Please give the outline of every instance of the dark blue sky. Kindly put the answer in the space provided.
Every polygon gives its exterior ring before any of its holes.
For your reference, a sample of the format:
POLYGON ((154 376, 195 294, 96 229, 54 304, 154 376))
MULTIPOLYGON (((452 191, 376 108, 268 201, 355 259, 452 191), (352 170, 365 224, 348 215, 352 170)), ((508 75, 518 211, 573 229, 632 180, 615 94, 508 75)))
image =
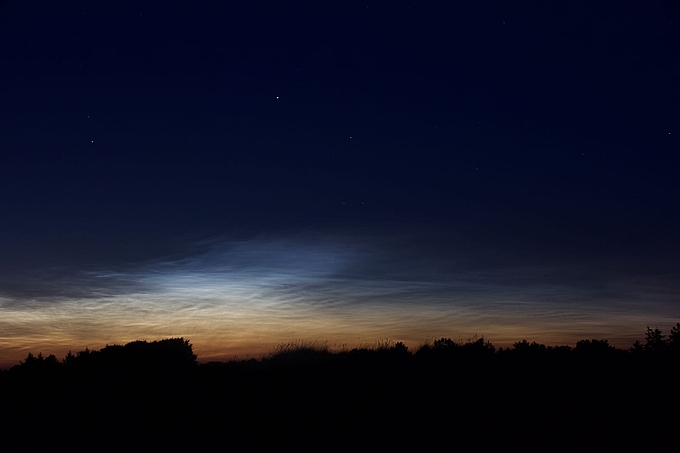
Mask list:
POLYGON ((413 342, 432 336, 483 333, 500 342, 534 334, 536 340, 570 342, 577 336, 603 334, 628 340, 651 322, 664 326, 680 318, 678 174, 680 169, 679 8, 672 2, 444 2, 256 3, 195 5, 184 2, 135 2, 119 4, 4 1, 0 3, 0 308, 5 311, 0 348, 22 351, 33 344, 80 346, 175 334, 191 337, 208 354, 240 341, 241 351, 256 350, 291 336, 350 342, 384 335, 413 342), (245 326, 237 341, 202 318, 198 295, 215 289, 210 317, 245 326), (152 325, 122 332, 116 325, 130 325, 123 313, 136 313, 154 296, 156 305, 146 311, 152 325), (254 299, 280 307, 274 315, 250 312, 254 299), (36 337, 36 315, 59 330, 36 337), (394 321, 431 310, 417 326, 394 321), (110 333, 98 338, 100 316, 112 320, 110 333), (361 336, 341 323, 365 326, 361 336), (187 306, 172 305, 180 293, 187 306), (233 307, 223 302, 238 293, 233 307), (250 331, 262 332, 248 344, 250 331))

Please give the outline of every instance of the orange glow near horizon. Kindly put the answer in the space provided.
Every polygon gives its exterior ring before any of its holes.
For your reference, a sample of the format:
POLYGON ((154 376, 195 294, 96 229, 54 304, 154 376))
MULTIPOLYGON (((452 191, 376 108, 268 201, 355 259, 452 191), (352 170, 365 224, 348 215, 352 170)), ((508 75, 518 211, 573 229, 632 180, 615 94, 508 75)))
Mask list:
POLYGON ((210 305, 205 302, 201 310, 189 309, 201 305, 199 301, 187 302, 183 311, 179 302, 167 310, 167 301, 142 303, 129 297, 127 302, 106 300, 57 304, 50 307, 5 309, 0 328, 4 334, 0 339, 0 367, 7 368, 24 359, 29 351, 33 353, 54 354, 60 359, 70 350, 74 352, 87 348, 97 350, 108 344, 124 344, 131 341, 181 337, 190 340, 200 361, 258 358, 270 352, 279 344, 300 341, 325 343, 331 349, 375 346, 380 341, 402 341, 412 350, 425 343, 444 337, 464 341, 476 335, 482 335, 497 347, 510 347, 514 342, 524 339, 550 345, 573 345, 580 339, 608 339, 612 345, 626 349, 637 339, 643 339, 646 325, 668 328, 678 321, 669 317, 646 317, 593 312, 576 316, 558 315, 537 307, 524 306, 521 313, 491 313, 471 308, 428 306, 423 307, 378 305, 316 309, 297 310, 282 305, 243 303, 227 308, 221 304, 210 305))

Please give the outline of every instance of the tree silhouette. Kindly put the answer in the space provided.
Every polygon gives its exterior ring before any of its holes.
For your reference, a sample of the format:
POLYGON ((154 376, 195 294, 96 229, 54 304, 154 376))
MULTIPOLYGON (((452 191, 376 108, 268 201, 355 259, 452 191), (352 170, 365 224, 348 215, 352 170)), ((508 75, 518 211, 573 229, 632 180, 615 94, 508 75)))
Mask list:
POLYGON ((450 360, 458 356, 461 350, 461 345, 457 343, 450 338, 441 338, 436 340, 431 344, 424 344, 420 346, 416 352, 416 355, 422 358, 429 358, 435 360, 450 360))
POLYGON ((76 360, 76 356, 69 350, 63 360, 62 358, 62 362, 65 366, 69 366, 73 364, 76 360))
POLYGON ((629 350, 630 353, 635 354, 640 354, 644 352, 644 347, 640 341, 636 340, 633 344, 629 350))
POLYGON ((668 346, 669 350, 676 352, 680 352, 680 322, 678 322, 671 330, 669 337, 668 346))
POLYGON ((527 355, 535 356, 541 354, 541 355, 546 353, 547 349, 545 345, 534 342, 529 343, 526 339, 520 341, 513 344, 512 352, 516 354, 527 355))
POLYGON ((400 355, 404 355, 409 354, 408 347, 402 342, 397 342, 390 348, 390 352, 394 354, 400 355))
POLYGON ((449 350, 458 348, 459 346, 458 344, 449 338, 442 338, 438 340, 435 340, 433 345, 434 349, 443 350, 449 350))
POLYGON ((37 363, 42 362, 43 358, 42 357, 42 353, 39 353, 37 358, 29 351, 27 356, 25 360, 24 361, 20 361, 20 366, 24 366, 28 367, 33 366, 37 363))
POLYGON ((585 339, 577 342, 573 352, 582 357, 596 358, 599 357, 607 357, 618 350, 609 344, 608 340, 601 340, 593 339, 591 340, 585 339))
POLYGON ((649 351, 656 352, 664 351, 667 346, 667 342, 665 339, 665 335, 663 335, 661 330, 657 328, 652 329, 649 327, 647 327, 647 331, 645 335, 645 350, 649 351))
POLYGON ((26 358, 15 367, 28 374, 36 376, 41 375, 52 375, 59 371, 62 365, 56 357, 52 353, 46 357, 41 352, 36 356, 29 352, 26 358))
POLYGON ((489 341, 484 338, 484 336, 479 336, 475 335, 475 336, 468 340, 466 342, 462 347, 462 350, 467 354, 478 357, 491 356, 495 354, 496 350, 495 346, 489 341))

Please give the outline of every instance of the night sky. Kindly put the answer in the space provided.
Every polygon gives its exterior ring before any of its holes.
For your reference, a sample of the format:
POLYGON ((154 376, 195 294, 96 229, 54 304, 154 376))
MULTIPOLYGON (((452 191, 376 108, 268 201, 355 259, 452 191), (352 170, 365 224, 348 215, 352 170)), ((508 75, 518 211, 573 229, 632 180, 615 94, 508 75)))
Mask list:
POLYGON ((128 342, 181 336, 190 340, 201 360, 259 355, 288 340, 327 341, 329 346, 374 344, 378 340, 402 341, 411 347, 444 336, 459 340, 478 334, 503 347, 524 338, 549 344, 573 344, 582 338, 604 338, 625 349, 650 326, 666 330, 680 320, 680 13, 675 1, 511 2, 104 2, 0 1, 0 364, 13 365, 32 351, 58 354, 128 342))

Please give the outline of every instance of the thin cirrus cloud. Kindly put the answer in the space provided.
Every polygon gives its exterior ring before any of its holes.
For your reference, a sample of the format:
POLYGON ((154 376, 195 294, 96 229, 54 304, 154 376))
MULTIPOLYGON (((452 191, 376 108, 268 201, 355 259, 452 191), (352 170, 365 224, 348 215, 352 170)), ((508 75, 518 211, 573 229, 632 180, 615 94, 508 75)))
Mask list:
POLYGON ((114 269, 44 269, 38 274, 25 273, 0 285, 1 328, 0 349, 16 363, 28 349, 42 348, 47 352, 171 336, 189 337, 202 359, 263 353, 280 342, 302 339, 327 341, 332 344, 364 344, 384 337, 414 345, 440 335, 464 339, 478 332, 502 345, 524 338, 551 343, 571 343, 583 337, 601 337, 622 345, 639 337, 647 324, 673 324, 680 305, 676 282, 667 275, 646 275, 635 270, 636 279, 605 264, 582 263, 576 255, 559 259, 536 252, 522 255, 510 251, 486 250, 449 242, 432 241, 422 236, 394 234, 377 237, 295 234, 286 237, 212 240, 194 244, 179 257, 162 258, 135 265, 121 265, 114 269))

